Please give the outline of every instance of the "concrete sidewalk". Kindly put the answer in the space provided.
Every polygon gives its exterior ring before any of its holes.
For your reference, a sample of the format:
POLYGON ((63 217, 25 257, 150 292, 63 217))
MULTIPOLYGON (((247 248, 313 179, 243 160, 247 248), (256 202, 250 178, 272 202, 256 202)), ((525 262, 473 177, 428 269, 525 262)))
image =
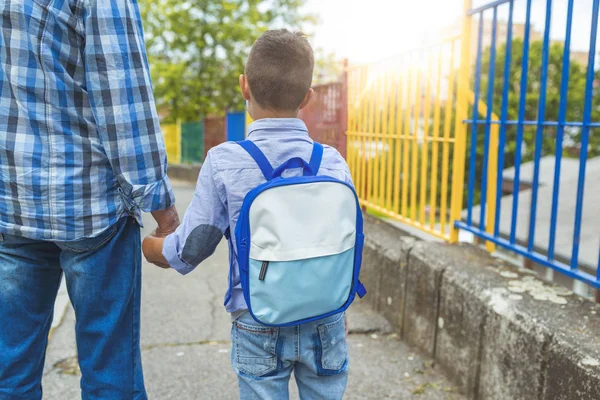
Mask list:
MULTIPOLYGON (((142 308, 142 340, 146 385, 150 399, 166 400, 237 399, 236 377, 230 366, 230 319, 222 304, 227 282, 227 247, 224 241, 215 254, 190 275, 183 277, 172 271, 166 271, 150 265, 144 265, 142 308)), ((387 323, 358 300, 349 313, 351 334, 349 339, 350 357, 350 382, 345 399, 462 399, 448 382, 433 369, 430 360, 415 353, 392 334, 387 323)), ((54 332, 49 346, 44 377, 44 399, 69 400, 81 398, 79 388, 80 373, 77 367, 74 334, 74 316, 70 306, 54 332)), ((179 209, 182 215, 193 195, 193 186, 175 183, 179 209)), ((151 219, 147 219, 145 231, 149 232, 154 227, 151 219)), ((298 398, 294 389, 292 398, 298 398)))

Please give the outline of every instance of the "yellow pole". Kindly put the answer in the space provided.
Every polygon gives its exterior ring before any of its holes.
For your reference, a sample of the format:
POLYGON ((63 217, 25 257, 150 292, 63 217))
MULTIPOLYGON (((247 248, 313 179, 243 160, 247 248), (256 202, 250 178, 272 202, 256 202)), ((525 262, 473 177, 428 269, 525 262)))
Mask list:
POLYGON ((406 73, 404 69, 404 64, 398 67, 398 75, 396 75, 398 80, 398 102, 395 113, 396 113, 396 135, 397 135, 395 148, 394 185, 393 209, 396 214, 400 214, 400 205, 401 167, 401 149, 403 130, 402 132, 404 99, 404 91, 406 79, 406 73))
POLYGON ((367 170, 368 171, 367 178, 367 202, 372 203, 374 180, 374 162, 372 158, 376 156, 376 152, 372 149, 375 143, 373 139, 373 134, 376 124, 375 125, 376 113, 376 98, 377 94, 376 87, 376 83, 374 77, 371 77, 371 74, 376 75, 372 67, 369 73, 369 81, 368 85, 369 95, 369 121, 367 133, 368 141, 367 151, 368 155, 367 170))
MULTIPOLYGON (((487 190, 487 199, 486 232, 493 236, 495 228, 496 198, 497 191, 498 157, 498 152, 494 150, 499 148, 499 125, 493 124, 491 127, 490 133, 488 167, 487 190)), ((495 250, 495 243, 487 241, 486 244, 486 249, 492 254, 495 250)))
POLYGON ((386 175, 389 176, 391 171, 386 170, 387 161, 389 158, 389 135, 388 126, 389 106, 389 100, 390 86, 388 81, 389 75, 389 68, 387 64, 384 64, 384 70, 382 76, 382 100, 381 102, 382 112, 381 116, 382 120, 382 125, 380 145, 381 146, 380 165, 379 164, 380 172, 380 177, 378 197, 380 207, 386 208, 385 200, 387 187, 386 186, 386 175))
POLYGON ((394 152, 393 148, 398 139, 394 137, 397 133, 395 129, 394 121, 397 100, 398 86, 396 78, 398 73, 395 62, 391 66, 391 79, 389 79, 388 84, 391 89, 387 94, 390 98, 389 105, 389 126, 388 135, 387 158, 388 161, 386 171, 387 171, 386 198, 385 206, 390 212, 392 209, 393 176, 397 178, 393 173, 394 152))
MULTIPOLYGON (((499 125, 493 123, 490 130, 490 135, 488 163, 488 175, 487 196, 488 198, 486 206, 486 232, 492 235, 494 234, 495 222, 497 183, 498 161, 498 153, 491 150, 499 148, 499 125)), ((484 102, 480 100, 477 106, 478 115, 487 116, 487 106, 484 102)), ((486 240, 486 249, 490 252, 495 252, 495 244, 486 240)), ((469 103, 474 106, 475 95, 471 90, 468 95, 469 103)), ((491 116, 491 121, 498 121, 499 117, 492 111, 491 116)))
POLYGON ((420 117, 421 111, 420 109, 421 97, 423 93, 421 86, 421 71, 418 67, 415 82, 416 89, 415 94, 415 104, 413 118, 414 116, 414 130, 412 136, 412 142, 411 159, 412 163, 411 170, 411 195, 410 208, 411 222, 416 222, 417 218, 417 198, 418 156, 418 140, 420 124, 420 117))
POLYGON ((381 110, 383 102, 382 99, 382 78, 381 71, 376 71, 375 75, 376 83, 374 107, 375 129, 370 131, 373 139, 373 147, 374 155, 372 169, 373 174, 372 197, 371 202, 380 206, 379 197, 379 190, 380 160, 382 156, 380 151, 381 135, 381 110))
POLYGON ((423 142, 421 148, 421 167, 420 190, 420 225, 424 227, 425 225, 425 216, 427 185, 427 177, 429 142, 430 137, 429 135, 431 108, 431 81, 432 59, 432 54, 430 49, 427 64, 425 97, 425 101, 423 117, 424 122, 423 127, 423 142))
POLYGON ((458 230, 454 227, 453 222, 461 219, 461 213, 463 204, 465 163, 466 151, 466 126, 462 121, 466 119, 468 114, 468 103, 467 94, 469 90, 470 67, 471 63, 470 55, 471 45, 471 29, 472 17, 466 14, 472 8, 472 0, 464 0, 463 17, 463 23, 461 39, 461 57, 460 72, 458 84, 458 95, 456 107, 455 130, 456 133, 455 142, 451 203, 451 227, 450 242, 458 242, 458 230))
MULTIPOLYGON (((366 132, 367 130, 366 126, 368 117, 367 113, 369 104, 367 95, 368 73, 368 66, 361 67, 360 94, 360 127, 359 132, 366 132)), ((367 144, 366 137, 361 135, 359 138, 361 147, 362 156, 360 162, 360 184, 359 191, 361 200, 367 200, 367 156, 367 144)))
POLYGON ((403 148, 403 157, 402 180, 402 205, 401 214, 404 218, 408 218, 408 192, 409 170, 409 155, 410 157, 409 148, 410 142, 408 141, 410 137, 410 127, 411 115, 413 103, 411 97, 412 93, 413 81, 411 74, 415 68, 409 65, 407 69, 407 77, 408 81, 407 86, 407 90, 405 120, 403 140, 402 144, 403 148))
POLYGON ((455 79, 454 74, 455 46, 455 42, 451 42, 450 64, 448 70, 448 91, 445 106, 443 142, 442 161, 441 196, 440 213, 440 230, 445 237, 446 235, 447 207, 448 196, 449 166, 449 153, 450 139, 452 110, 454 91, 454 83, 455 79))
POLYGON ((429 218, 430 218, 429 225, 431 230, 433 231, 436 217, 437 197, 438 175, 438 162, 439 140, 440 125, 441 105, 441 74, 442 68, 443 48, 441 45, 440 48, 438 58, 436 78, 435 107, 434 105, 434 125, 433 136, 434 140, 432 146, 432 166, 431 189, 431 195, 430 199, 431 207, 429 218))

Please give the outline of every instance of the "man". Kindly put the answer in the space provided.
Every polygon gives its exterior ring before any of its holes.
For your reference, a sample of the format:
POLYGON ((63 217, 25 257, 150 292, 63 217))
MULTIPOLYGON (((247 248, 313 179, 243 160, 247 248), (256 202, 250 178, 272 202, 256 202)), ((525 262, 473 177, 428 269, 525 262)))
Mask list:
POLYGON ((54 301, 63 272, 77 319, 76 330, 79 361, 82 373, 81 387, 83 399, 146 399, 142 372, 139 341, 141 260, 139 227, 142 212, 152 212, 159 226, 155 235, 166 236, 179 224, 173 194, 166 172, 166 157, 152 92, 137 0, 0 0, 0 400, 42 398, 41 378, 54 301))

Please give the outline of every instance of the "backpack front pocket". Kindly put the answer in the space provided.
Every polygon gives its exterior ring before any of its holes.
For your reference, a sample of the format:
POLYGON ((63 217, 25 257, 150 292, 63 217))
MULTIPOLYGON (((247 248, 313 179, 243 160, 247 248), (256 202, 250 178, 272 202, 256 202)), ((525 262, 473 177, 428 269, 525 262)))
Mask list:
POLYGON ((249 296, 251 300, 251 308, 255 318, 263 323, 271 325, 282 325, 327 313, 340 308, 346 303, 350 295, 353 279, 355 248, 337 254, 290 261, 270 261, 250 259, 249 271, 249 296))

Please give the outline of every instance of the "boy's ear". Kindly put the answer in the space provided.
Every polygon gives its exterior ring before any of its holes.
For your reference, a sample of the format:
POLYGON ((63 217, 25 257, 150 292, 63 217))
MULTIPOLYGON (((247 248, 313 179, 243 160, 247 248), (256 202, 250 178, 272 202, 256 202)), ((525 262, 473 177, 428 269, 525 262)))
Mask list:
POLYGON ((300 104, 299 109, 302 109, 306 107, 310 102, 314 94, 314 90, 311 88, 310 88, 305 97, 302 103, 300 104))
POLYGON ((240 74, 239 81, 240 87, 243 97, 246 101, 250 101, 250 91, 247 80, 244 74, 240 74))

